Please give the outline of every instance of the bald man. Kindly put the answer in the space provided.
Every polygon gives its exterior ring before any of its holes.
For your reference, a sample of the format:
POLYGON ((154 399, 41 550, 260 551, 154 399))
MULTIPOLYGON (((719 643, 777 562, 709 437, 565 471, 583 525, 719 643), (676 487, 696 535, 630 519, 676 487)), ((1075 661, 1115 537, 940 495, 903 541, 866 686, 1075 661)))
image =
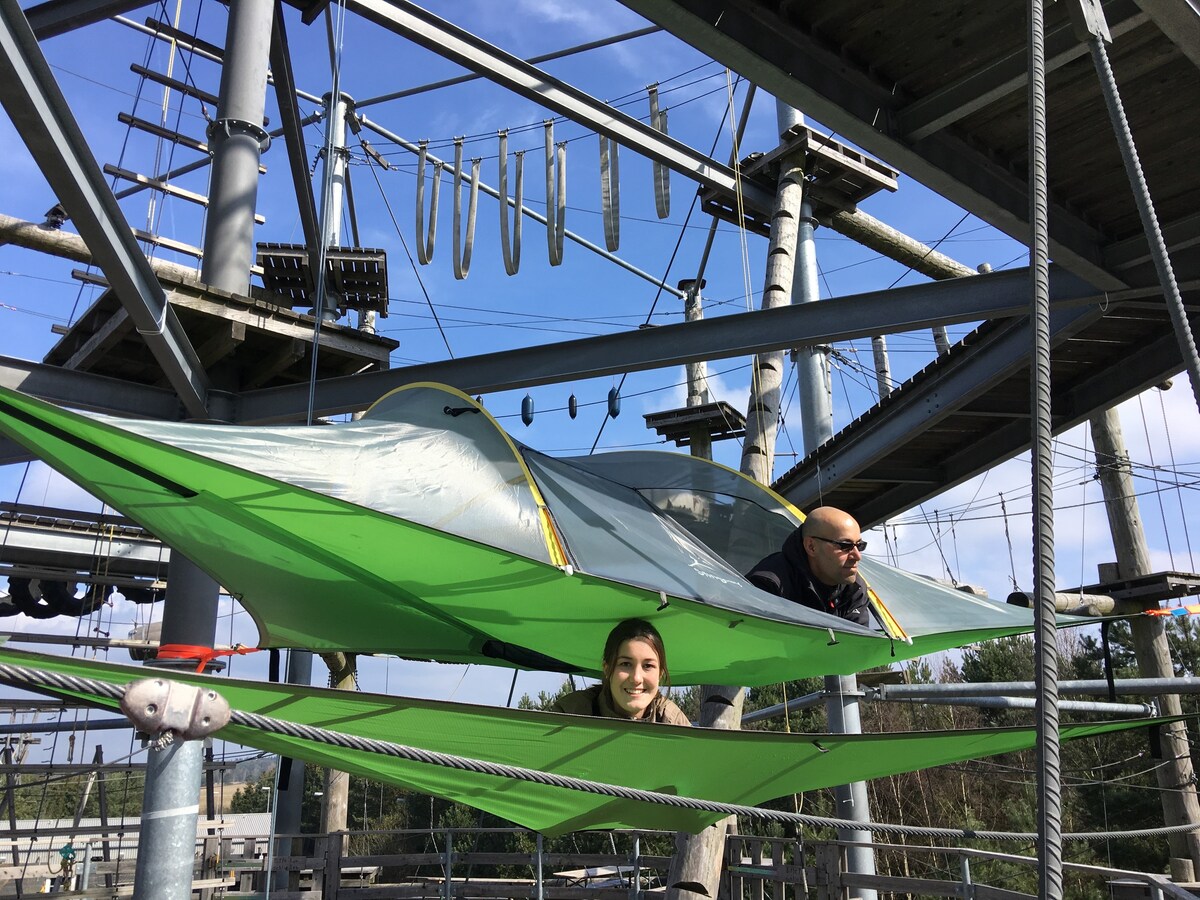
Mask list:
POLYGON ((867 544, 862 540, 859 524, 848 513, 833 507, 819 507, 810 513, 803 524, 785 540, 782 550, 763 559, 745 576, 757 587, 806 606, 866 626, 870 623, 867 593, 857 579, 857 568, 867 544))

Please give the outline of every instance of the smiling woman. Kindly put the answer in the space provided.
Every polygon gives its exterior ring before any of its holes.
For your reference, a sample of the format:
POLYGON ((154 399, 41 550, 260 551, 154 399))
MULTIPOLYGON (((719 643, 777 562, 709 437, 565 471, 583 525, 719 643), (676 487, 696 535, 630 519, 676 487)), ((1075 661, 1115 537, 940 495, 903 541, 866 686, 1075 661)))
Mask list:
POLYGON ((618 624, 610 633, 605 644, 602 667, 603 677, 600 684, 564 696, 551 707, 550 711, 687 726, 691 724, 687 717, 673 702, 662 695, 658 687, 670 684, 664 643, 657 630, 649 623, 640 619, 627 619, 618 624))

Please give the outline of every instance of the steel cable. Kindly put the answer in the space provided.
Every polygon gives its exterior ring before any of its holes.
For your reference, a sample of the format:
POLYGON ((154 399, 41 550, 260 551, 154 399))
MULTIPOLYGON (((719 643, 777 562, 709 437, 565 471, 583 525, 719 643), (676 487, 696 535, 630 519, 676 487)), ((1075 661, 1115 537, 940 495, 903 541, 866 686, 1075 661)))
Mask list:
MULTIPOLYGON (((279 735, 446 768, 533 783, 615 798, 724 815, 734 814, 761 820, 831 828, 852 828, 895 834, 956 839, 1007 840, 1027 842, 1037 839, 1037 834, 860 822, 715 802, 597 782, 521 767, 463 757, 386 741, 355 736, 303 724, 284 721, 260 714, 233 710, 230 717, 230 724, 279 735)), ((23 689, 65 691, 119 701, 124 695, 126 687, 89 678, 0 662, 0 682, 23 689)), ((1170 834, 1200 829, 1199 824, 1101 833, 1063 834, 1066 840, 1105 840, 1170 834)))

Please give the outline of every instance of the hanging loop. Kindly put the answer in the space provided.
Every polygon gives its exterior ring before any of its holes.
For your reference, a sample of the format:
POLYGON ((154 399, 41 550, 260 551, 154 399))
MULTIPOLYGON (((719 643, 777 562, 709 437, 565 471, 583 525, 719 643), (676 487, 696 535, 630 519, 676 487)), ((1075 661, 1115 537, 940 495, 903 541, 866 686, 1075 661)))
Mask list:
POLYGON ((553 120, 545 120, 545 156, 547 220, 547 243, 550 266, 558 266, 562 263, 565 228, 566 190, 566 142, 555 144, 553 137, 553 120))
MULTIPOLYGON (((656 161, 652 165, 656 210, 659 219, 666 219, 670 214, 670 194, 669 169, 665 164, 656 161)), ((658 87, 657 83, 647 87, 650 109, 650 126, 664 135, 668 134, 667 111, 659 108, 658 87)))
POLYGON ((606 247, 609 252, 615 252, 619 249, 620 233, 619 153, 619 145, 602 133, 599 137, 601 188, 601 204, 606 247))
POLYGON ((508 276, 517 275, 520 263, 522 227, 523 179, 523 166, 524 150, 515 153, 515 197, 513 201, 514 215, 510 234, 508 185, 507 130, 499 131, 499 180, 500 236, 504 267, 508 276))
POLYGON ((434 164, 434 174, 430 205, 428 231, 426 232, 424 221, 424 208, 425 174, 428 141, 421 141, 419 145, 417 175, 416 202, 416 247, 418 260, 421 265, 428 265, 433 257, 436 235, 436 229, 443 162, 439 161, 434 164))
POLYGON ((453 268, 455 280, 464 280, 469 272, 473 250, 479 185, 480 158, 474 158, 471 162, 470 186, 465 238, 462 232, 461 222, 462 214, 462 161, 464 137, 455 138, 454 176, 453 237, 453 268))

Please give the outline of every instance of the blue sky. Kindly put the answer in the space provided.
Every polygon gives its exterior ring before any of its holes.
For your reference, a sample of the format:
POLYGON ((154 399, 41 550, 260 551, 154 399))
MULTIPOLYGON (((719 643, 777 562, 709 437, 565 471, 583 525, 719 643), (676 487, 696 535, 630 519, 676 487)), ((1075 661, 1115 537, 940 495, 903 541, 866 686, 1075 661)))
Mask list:
MULTIPOLYGON (((409 263, 415 248, 415 157, 375 135, 363 134, 394 168, 373 169, 351 136, 352 180, 363 245, 387 250, 392 314, 379 322, 381 333, 400 342, 392 366, 455 357, 683 320, 680 301, 568 240, 561 267, 547 262, 544 228, 526 220, 520 274, 506 277, 500 260, 497 201, 480 195, 475 255, 468 278, 456 281, 451 268, 452 182, 445 174, 434 259, 428 267, 409 263)), ((996 599, 1031 582, 1028 458, 1015 460, 900 516, 870 536, 871 552, 910 570, 981 585, 996 599)), ((121 110, 155 121, 163 114, 163 92, 128 70, 136 61, 217 92, 219 72, 210 61, 168 57, 168 46, 111 21, 42 45, 98 160, 149 174, 188 162, 196 155, 118 125, 121 110)), ((736 97, 735 121, 746 85, 667 34, 658 34, 544 65, 546 71, 639 117, 648 116, 647 84, 658 83, 672 135, 724 162, 731 151, 728 95, 736 97)), ((1200 419, 1184 378, 1171 391, 1150 391, 1121 408, 1126 437, 1139 473, 1142 510, 1156 568, 1195 571, 1200 539, 1194 489, 1200 465, 1200 419)), ((466 156, 481 157, 482 180, 497 185, 497 129, 509 128, 510 151, 526 150, 525 204, 544 211, 542 108, 482 80, 364 108, 367 117, 450 161, 455 136, 465 136, 466 156)), ((538 412, 531 427, 520 423, 521 391, 486 396, 485 404, 518 439, 550 454, 662 445, 641 416, 684 405, 684 371, 675 368, 630 375, 623 385, 621 417, 604 422, 611 377, 530 390, 538 412), (573 392, 581 405, 578 419, 568 418, 565 404, 573 392)), ((519 57, 528 57, 642 27, 647 23, 616 2, 427 2, 427 8, 519 57)), ((690 208, 695 187, 680 175, 671 176, 671 215, 660 221, 655 214, 650 163, 625 150, 620 157, 622 259, 673 284, 694 275, 709 222, 690 208)), ((39 361, 56 339, 49 329, 75 320, 96 296, 70 277, 75 265, 0 246, 0 354, 39 361)), ((1076 429, 1056 441, 1057 571, 1061 587, 1094 582, 1097 564, 1113 557, 1085 430, 1076 429)), ((996 269, 1025 266, 1025 249, 902 175, 899 191, 866 200, 863 210, 972 267, 987 261, 996 269)), ((351 16, 335 27, 340 37, 341 89, 359 101, 461 74, 459 67, 351 16)), ((503 704, 512 678, 508 671, 370 660, 363 662, 363 687, 406 694, 503 704)), ((721 225, 706 273, 706 316, 758 308, 766 241, 721 225)), ((923 280, 825 228, 816 234, 824 300, 923 280)), ((580 126, 558 120, 554 138, 568 142, 567 228, 603 245, 597 137, 580 126)), ((7 119, 0 116, 0 212, 38 222, 56 199, 7 119)), ((301 240, 281 140, 265 154, 257 240, 286 242, 301 240)), ((835 428, 843 427, 873 403, 870 344, 838 345, 832 380, 835 428)), ((202 210, 177 199, 149 207, 142 193, 122 203, 130 223, 194 245, 201 241, 202 210)), ((305 27, 289 8, 289 34, 299 89, 317 96, 331 89, 324 24, 305 27)), ((0 468, 0 497, 35 504, 90 505, 39 465, 0 468)), ((148 612, 120 602, 99 622, 6 620, 7 628, 69 632, 99 627, 120 636, 148 612)), ((889 337, 893 376, 902 380, 934 358, 933 339, 924 332, 889 337)), ((709 366, 713 396, 745 409, 750 361, 738 358, 709 366)), ((758 95, 740 153, 771 150, 777 141, 774 99, 758 95)), ((180 9, 178 22, 216 44, 224 43, 224 6, 210 3, 180 9)), ((803 448, 792 372, 775 475, 789 469, 803 448)), ((188 135, 202 138, 206 121, 197 102, 171 94, 164 120, 188 135)), ((218 638, 254 643, 253 625, 227 602, 218 638)), ((554 688, 561 678, 521 673, 516 694, 554 688)), ((266 663, 251 657, 234 661, 234 674, 262 676, 266 663)), ((716 446, 717 460, 736 467, 741 449, 732 441, 716 446)), ((324 137, 323 123, 305 130, 312 160, 324 137)), ((129 18, 175 18, 176 8, 141 11, 129 18)), ((204 172, 177 183, 204 194, 204 172)), ((280 121, 269 90, 267 111, 273 127, 280 121)))

